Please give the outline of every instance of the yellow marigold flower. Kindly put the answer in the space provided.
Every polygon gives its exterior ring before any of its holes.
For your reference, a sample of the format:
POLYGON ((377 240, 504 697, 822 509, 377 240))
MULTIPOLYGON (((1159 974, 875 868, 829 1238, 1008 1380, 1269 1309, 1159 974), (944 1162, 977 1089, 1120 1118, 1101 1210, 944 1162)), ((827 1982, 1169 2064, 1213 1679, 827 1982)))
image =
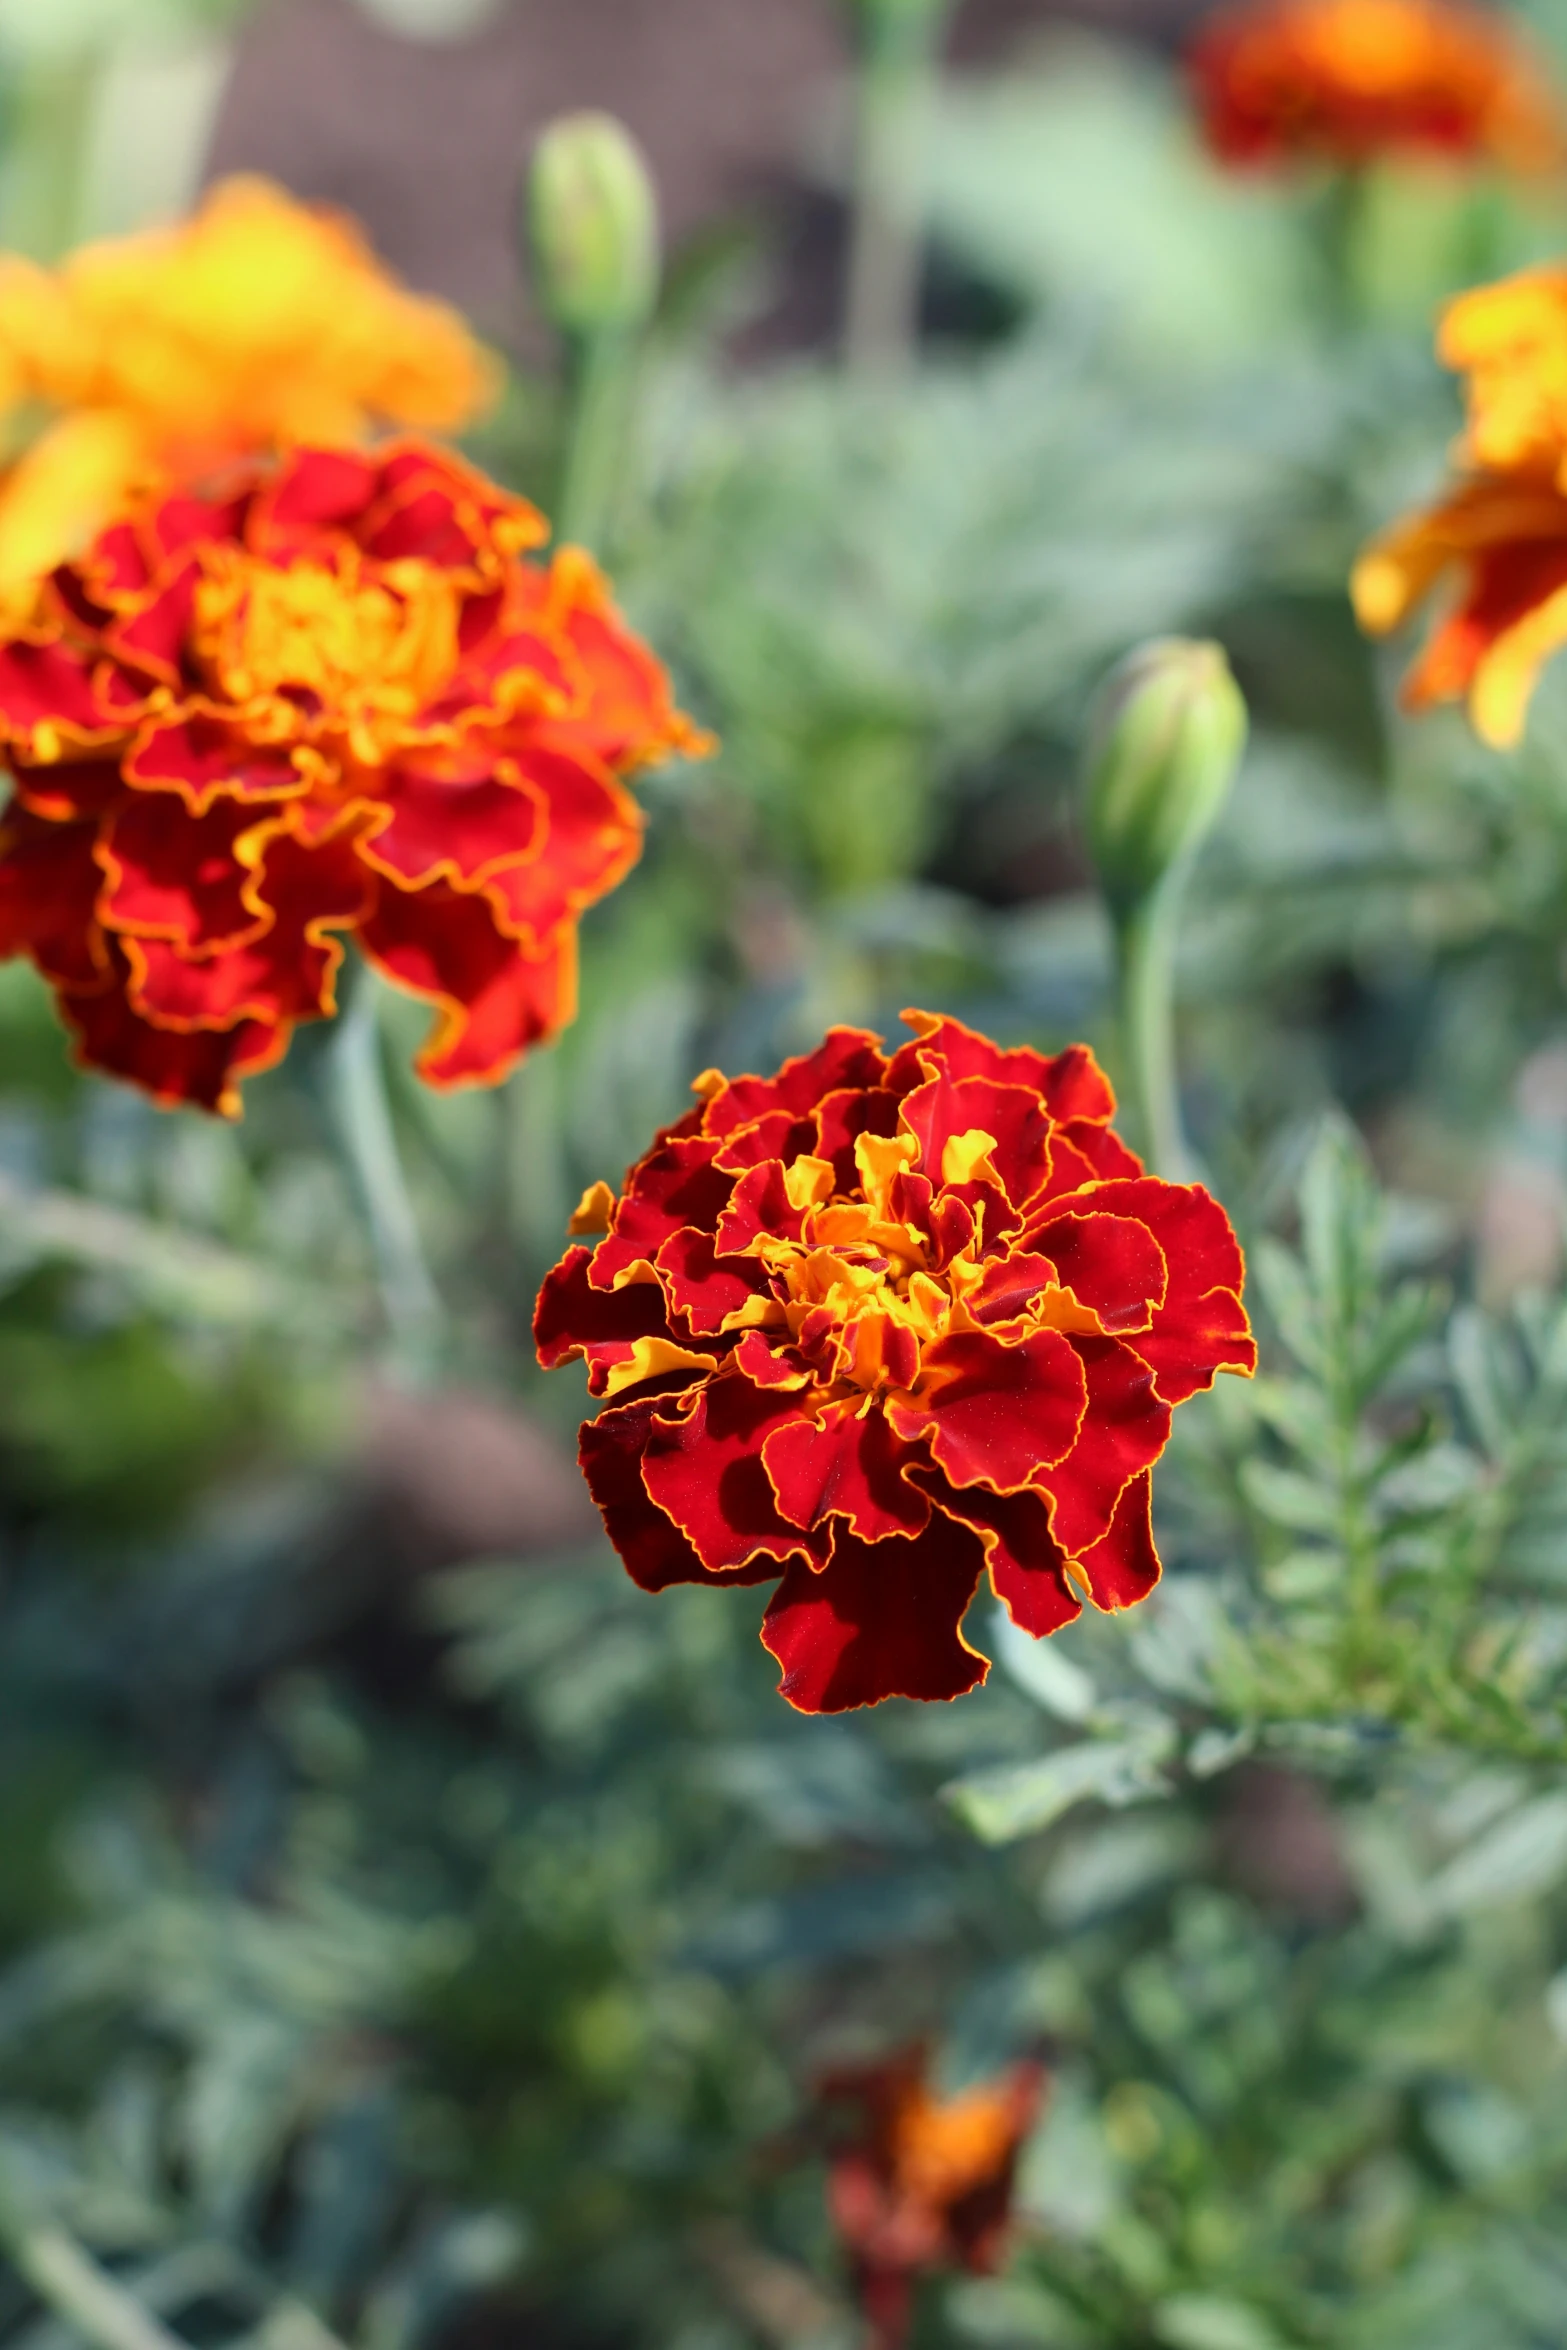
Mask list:
POLYGON ((476 414, 491 392, 492 366, 458 315, 444 304, 408 293, 386 273, 349 219, 297 202, 264 179, 241 177, 218 184, 187 223, 84 246, 51 271, 12 256, 0 260, 0 404, 41 403, 59 413, 0 482, 0 597, 15 613, 40 575, 87 543, 134 492, 163 476, 202 474, 240 454, 290 444, 351 445, 382 422, 449 432, 476 414))
POLYGON ((1443 363, 1466 376, 1467 433, 1460 452, 1473 464, 1500 471, 1528 470, 1567 484, 1567 265, 1557 264, 1528 270, 1464 294, 1446 306, 1436 344, 1443 363))

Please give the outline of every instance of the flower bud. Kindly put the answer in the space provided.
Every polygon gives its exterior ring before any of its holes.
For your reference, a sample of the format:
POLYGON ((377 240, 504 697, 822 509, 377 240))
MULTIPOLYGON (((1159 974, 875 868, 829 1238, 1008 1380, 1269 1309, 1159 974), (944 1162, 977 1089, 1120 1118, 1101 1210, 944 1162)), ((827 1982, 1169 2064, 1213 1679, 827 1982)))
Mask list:
POLYGON ((552 323, 567 335, 590 335, 637 327, 648 319, 656 300, 660 261, 657 203, 646 163, 637 144, 619 122, 606 113, 586 111, 560 117, 541 134, 533 152, 526 194, 527 229, 539 302, 552 323))
POLYGON ((1113 913, 1126 913, 1145 901, 1170 871, 1191 855, 1211 828, 1229 792, 1246 742, 1247 709, 1221 646, 1211 642, 1167 638, 1152 641, 1131 653, 1106 679, 1091 715, 1084 766, 1088 846, 1113 913))

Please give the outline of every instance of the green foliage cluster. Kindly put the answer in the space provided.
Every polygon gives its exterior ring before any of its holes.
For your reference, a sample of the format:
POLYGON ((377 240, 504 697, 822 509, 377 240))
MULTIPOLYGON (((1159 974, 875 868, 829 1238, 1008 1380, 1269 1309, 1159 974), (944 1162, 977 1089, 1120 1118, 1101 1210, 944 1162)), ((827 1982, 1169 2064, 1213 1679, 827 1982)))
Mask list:
MULTIPOLYGON (((842 1018, 889 1026, 903 1002, 936 1003, 1011 1041, 1106 1037, 1110 943, 1078 839, 1072 783, 1084 710, 1106 667, 1150 633, 1216 634, 1248 693, 1255 733, 1237 792, 1196 872, 1181 956, 1181 1049, 1192 1133, 1247 1240, 1264 1371, 1186 1408, 1156 1488, 1167 1579, 1145 1608, 1032 1644, 977 1607, 991 1681, 962 1704, 803 1721, 777 1699, 751 1592, 638 1595, 603 1548, 416 1570, 356 1489, 351 1430, 382 1341, 372 1262, 333 1141, 331 1041, 304 1036, 232 1134, 70 1075, 41 989, 0 973, 0 2326, 13 2350, 456 2350, 518 2340, 580 2350, 826 2350, 859 2337, 826 2210, 813 2081, 827 2062, 929 2036, 951 2086, 1042 2049, 1054 2089, 1019 2172, 1017 2242, 1004 2275, 930 2284, 918 2350, 1544 2350, 1567 2337, 1567 1304, 1559 1271, 1567 1173, 1567 789, 1561 692, 1548 685, 1517 757, 1479 751, 1458 719, 1398 720, 1393 668, 1356 639, 1343 582, 1360 539, 1439 478, 1457 412, 1428 355, 1428 308, 1447 286, 1551 248, 1567 224, 1488 189, 1382 174, 1349 222, 1312 189, 1236 189, 1200 164, 1165 71, 1080 45, 943 102, 927 156, 936 247, 958 325, 903 380, 848 382, 825 361, 736 369, 723 353, 766 261, 741 244, 676 272, 644 360, 610 550, 626 601, 724 747, 708 765, 649 780, 646 860, 585 925, 582 1018, 499 1095, 440 1100, 396 1082, 397 1131, 453 1330, 447 1368, 568 1433, 582 1394, 530 1369, 528 1308, 580 1187, 636 1156, 702 1064, 763 1067, 842 1018)), ((547 502, 561 461, 557 396, 521 376, 480 453, 547 502)), ((393 1065, 421 1016, 386 996, 376 1006, 393 1065)))

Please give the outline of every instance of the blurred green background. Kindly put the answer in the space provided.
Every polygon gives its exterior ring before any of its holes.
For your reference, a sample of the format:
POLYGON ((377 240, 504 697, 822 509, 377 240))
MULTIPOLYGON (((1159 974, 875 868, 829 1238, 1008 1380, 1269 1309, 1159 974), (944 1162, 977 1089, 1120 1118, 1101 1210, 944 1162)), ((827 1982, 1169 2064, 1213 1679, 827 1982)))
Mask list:
POLYGON ((920 2350, 1561 2350, 1567 2339, 1567 1408, 1567 680, 1548 677, 1517 755, 1482 750, 1454 712, 1410 725, 1394 709, 1402 658, 1358 639, 1344 583, 1365 536, 1440 482, 1459 407, 1430 350, 1443 294, 1567 245, 1567 201, 1448 171, 1379 166, 1351 224, 1318 183, 1225 177, 1200 154, 1171 52, 1178 22, 1063 24, 1026 8, 961 11, 920 149, 920 338, 903 368, 845 370, 838 352, 851 169, 851 42, 826 0, 557 7, 502 0, 0 0, 0 243, 40 254, 178 210, 210 168, 255 165, 363 212, 390 260, 463 301, 512 367, 474 454, 550 507, 571 406, 520 264, 514 186, 531 135, 555 105, 597 99, 629 113, 667 198, 662 301, 635 359, 603 544, 624 601, 722 751, 648 782, 645 861, 584 923, 582 1017, 497 1094, 434 1098, 405 1073, 424 1013, 379 996, 400 1141, 450 1328, 433 1386, 400 1379, 330 1117, 328 1039, 306 1033, 230 1130, 73 1075, 42 986, 0 969, 0 2333, 19 2350, 332 2350, 847 2350, 860 2326, 826 2218, 812 2083, 825 2064, 930 2035, 951 2086, 1043 2049, 1055 2085, 1021 2167, 1014 2255, 1000 2277, 932 2281, 918 2312, 920 2350), (1081 847, 1073 777, 1091 690, 1130 644, 1175 629, 1223 642, 1254 712, 1242 780, 1195 877, 1180 953, 1181 1058, 1191 1134, 1252 1250, 1265 1377, 1190 1406, 1157 1493, 1168 1580, 1146 1609, 1033 1646, 976 1609, 992 1682, 961 1704, 805 1721, 776 1698, 753 1593, 638 1595, 605 1549, 570 1458, 581 1385, 533 1370, 527 1319, 580 1188, 634 1158, 704 1064, 765 1068, 839 1019, 886 1027, 913 1001, 1040 1045, 1109 1040, 1110 936, 1081 847))

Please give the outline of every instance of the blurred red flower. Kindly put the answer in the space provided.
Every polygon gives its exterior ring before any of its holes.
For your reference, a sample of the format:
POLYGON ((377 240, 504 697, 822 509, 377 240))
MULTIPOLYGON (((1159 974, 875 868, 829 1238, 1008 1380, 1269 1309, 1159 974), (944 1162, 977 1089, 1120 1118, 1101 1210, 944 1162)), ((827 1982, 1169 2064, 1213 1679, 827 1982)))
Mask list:
POLYGON ((636 861, 642 820, 620 777, 699 738, 672 706, 663 670, 619 619, 591 559, 567 547, 546 563, 523 558, 549 535, 540 515, 447 454, 407 442, 370 454, 305 450, 243 468, 218 495, 165 495, 104 532, 85 556, 53 573, 34 623, 0 640, 0 729, 17 787, 0 832, 0 954, 27 953, 52 985, 83 1062, 139 1084, 159 1100, 238 1112, 240 1080, 282 1058, 295 1024, 331 1015, 346 936, 395 984, 439 1007, 417 1067, 431 1084, 492 1083, 574 1013, 576 919, 636 861))
POLYGON ((828 2201, 831 2220, 851 2259, 856 2294, 879 2350, 898 2350, 908 2329, 916 2277, 945 2266, 985 2274, 1004 2256, 1019 2151, 1043 2108, 1048 2080, 1042 2064, 1024 2060, 992 2079, 946 2099, 935 2096, 927 2082, 927 2051, 918 2046, 878 2065, 836 2071, 821 2082, 822 2101, 858 2107, 858 2129, 829 2163, 828 2201))
POLYGON ((1556 170, 1567 154, 1562 115, 1540 60, 1501 15, 1454 0, 1260 0, 1260 4, 1223 10, 1200 28, 1189 55, 1191 77, 1208 145, 1223 162, 1237 165, 1321 161, 1349 169, 1395 151, 1417 151, 1491 163, 1522 173, 1556 170))
POLYGON ((915 1038, 888 1058, 870 1033, 844 1028, 770 1078, 703 1076, 698 1107, 657 1137, 617 1198, 601 1183, 584 1199, 572 1229, 605 1237, 569 1252, 542 1285, 534 1331, 546 1366, 583 1356, 591 1390, 612 1405, 582 1429, 580 1459, 612 1542, 642 1588, 780 1580, 762 1625, 788 1700, 804 1712, 837 1711, 894 1695, 949 1700, 978 1684, 989 1668, 959 1630, 982 1570, 1019 1626, 1043 1636, 1080 1614, 1083 1593, 1108 1610, 1143 1599, 1160 1574, 1150 1523, 1150 1470, 1167 1443, 1172 1408, 1224 1370, 1254 1369, 1239 1247, 1224 1211, 1203 1189, 1150 1178, 1111 1130, 1114 1096, 1088 1049, 1004 1051, 954 1020, 914 1012, 915 1038))

